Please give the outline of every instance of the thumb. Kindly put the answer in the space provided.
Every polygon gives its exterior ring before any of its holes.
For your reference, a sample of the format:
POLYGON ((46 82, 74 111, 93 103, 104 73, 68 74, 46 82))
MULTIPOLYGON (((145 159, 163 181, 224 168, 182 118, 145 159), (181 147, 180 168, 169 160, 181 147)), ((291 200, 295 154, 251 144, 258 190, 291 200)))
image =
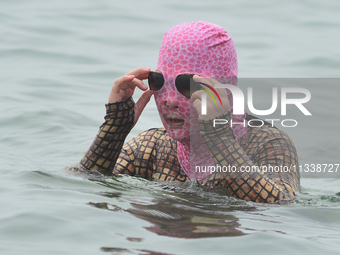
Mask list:
POLYGON ((197 99, 195 99, 192 104, 194 109, 196 109, 197 112, 200 117, 201 114, 201 104, 202 104, 201 100, 197 99))
POLYGON ((135 117, 134 124, 136 124, 141 114, 148 102, 149 102, 152 95, 152 91, 150 90, 146 90, 148 91, 144 92, 135 105, 135 117))

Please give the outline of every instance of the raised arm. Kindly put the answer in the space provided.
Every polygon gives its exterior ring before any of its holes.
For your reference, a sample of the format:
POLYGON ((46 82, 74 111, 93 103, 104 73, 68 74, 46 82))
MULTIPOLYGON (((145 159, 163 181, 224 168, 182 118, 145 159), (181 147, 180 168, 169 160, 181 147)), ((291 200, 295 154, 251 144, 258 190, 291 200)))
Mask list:
MULTIPOLYGON (((226 171, 216 172, 201 181, 203 185, 211 187, 220 186, 225 186, 230 194, 235 197, 256 202, 266 202, 271 203, 281 200, 292 200, 300 188, 299 182, 298 161, 296 150, 289 136, 283 132, 275 128, 267 126, 255 128, 248 128, 248 132, 238 142, 230 125, 219 125, 213 128, 213 119, 224 119, 231 123, 231 107, 226 89, 216 89, 222 100, 222 104, 216 104, 208 97, 207 101, 208 115, 201 114, 201 98, 202 90, 195 92, 191 99, 199 115, 201 134, 210 151, 216 166, 216 170, 224 168, 226 171)), ((210 78, 201 78, 194 75, 194 80, 208 84, 213 87, 220 82, 210 78)))
MULTIPOLYGON (((111 174, 120 153, 126 137, 137 121, 144 108, 149 101, 152 93, 142 81, 147 78, 150 71, 150 68, 138 68, 117 79, 112 87, 109 97, 109 101, 106 107, 106 112, 105 121, 101 126, 99 131, 90 147, 80 162, 80 168, 92 171, 98 171, 104 174, 111 174), (133 102, 132 97, 136 87, 144 91, 145 91, 139 99, 136 104, 133 102)), ((71 167, 70 170, 76 169, 76 167, 71 167)))
POLYGON ((105 174, 109 174, 111 173, 126 138, 134 124, 134 101, 130 98, 124 101, 105 105, 107 113, 105 117, 105 121, 102 125, 90 147, 80 162, 80 165, 87 170, 95 170, 105 174))
MULTIPOLYGON (((215 129, 211 120, 201 120, 200 123, 201 134, 211 153, 216 166, 217 171, 206 178, 202 180, 202 184, 210 187, 217 186, 225 186, 230 194, 235 197, 250 201, 274 203, 279 200, 292 200, 300 188, 299 182, 298 161, 296 150, 289 136, 280 130, 271 127, 253 128, 238 141, 235 138, 232 128, 228 125, 221 126, 215 129)), ((230 111, 221 118, 230 120, 230 111)))

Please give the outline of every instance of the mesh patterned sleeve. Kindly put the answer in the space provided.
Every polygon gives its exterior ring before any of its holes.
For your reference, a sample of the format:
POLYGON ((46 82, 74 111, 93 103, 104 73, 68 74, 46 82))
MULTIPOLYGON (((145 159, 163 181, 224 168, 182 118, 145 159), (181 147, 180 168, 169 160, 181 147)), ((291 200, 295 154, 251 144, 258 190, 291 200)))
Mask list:
POLYGON ((105 122, 101 126, 92 144, 80 162, 81 167, 93 171, 98 171, 104 174, 111 174, 115 164, 119 155, 125 139, 133 126, 134 120, 134 103, 131 97, 125 101, 114 103, 106 104, 106 111, 105 122))
MULTIPOLYGON (((213 127, 212 120, 200 120, 200 126, 201 134, 211 153, 217 169, 225 167, 225 171, 216 171, 201 181, 204 186, 212 187, 217 186, 224 186, 230 194, 235 197, 250 201, 271 203, 281 200, 292 200, 300 189, 297 152, 292 141, 288 135, 272 126, 266 124, 261 127, 252 127, 248 128, 248 132, 238 142, 235 138, 232 128, 228 125, 213 127)), ((220 118, 230 120, 231 116, 230 111, 220 118)))

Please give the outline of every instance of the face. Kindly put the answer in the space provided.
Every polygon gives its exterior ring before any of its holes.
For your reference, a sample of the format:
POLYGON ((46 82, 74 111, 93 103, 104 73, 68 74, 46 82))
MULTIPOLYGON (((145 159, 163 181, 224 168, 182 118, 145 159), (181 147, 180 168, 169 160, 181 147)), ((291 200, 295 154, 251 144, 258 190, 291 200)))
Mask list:
POLYGON ((228 33, 222 28, 216 25, 206 22, 193 22, 191 23, 181 23, 170 30, 164 35, 162 44, 159 55, 157 70, 163 74, 164 78, 164 86, 159 90, 154 92, 155 99, 162 122, 171 137, 176 140, 183 143, 190 141, 190 136, 199 134, 198 117, 196 110, 192 106, 189 99, 179 93, 175 86, 175 79, 180 74, 196 74, 202 77, 214 78, 223 84, 232 77, 237 77, 237 63, 236 52, 232 41, 228 33))
POLYGON ((164 83, 163 87, 159 90, 153 92, 155 97, 156 104, 162 121, 165 128, 168 132, 170 136, 174 138, 174 139, 183 143, 190 141, 190 119, 197 119, 197 113, 193 108, 190 99, 187 98, 180 93, 178 91, 175 86, 175 80, 177 76, 172 75, 172 76, 164 74, 159 70, 155 71, 162 73, 164 78, 164 83), (196 112, 196 116, 191 116, 196 118, 190 118, 191 114, 195 114, 196 112))

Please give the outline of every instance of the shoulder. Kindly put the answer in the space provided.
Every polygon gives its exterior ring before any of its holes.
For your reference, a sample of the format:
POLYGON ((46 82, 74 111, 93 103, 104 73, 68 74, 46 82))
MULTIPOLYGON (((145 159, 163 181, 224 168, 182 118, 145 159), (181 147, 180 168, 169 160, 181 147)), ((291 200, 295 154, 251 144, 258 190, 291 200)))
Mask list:
POLYGON ((279 141, 284 142, 293 146, 294 146, 293 142, 289 135, 283 131, 275 127, 274 125, 259 118, 251 115, 247 115, 247 121, 252 120, 251 125, 248 125, 247 133, 240 139, 241 142, 246 140, 247 142, 252 141, 263 144, 269 143, 275 141, 279 141))
POLYGON ((147 130, 146 130, 139 134, 139 136, 152 135, 161 135, 166 133, 166 130, 163 128, 152 128, 147 130))
POLYGON ((165 141, 169 142, 173 142, 176 141, 172 139, 164 128, 153 128, 146 130, 134 137, 124 145, 126 146, 124 147, 134 145, 134 147, 137 145, 145 146, 148 145, 148 147, 157 144, 165 142, 165 141))
POLYGON ((140 134, 136 136, 136 138, 149 140, 158 139, 171 139, 171 138, 167 132, 164 128, 153 128, 146 130, 141 133, 140 134))

